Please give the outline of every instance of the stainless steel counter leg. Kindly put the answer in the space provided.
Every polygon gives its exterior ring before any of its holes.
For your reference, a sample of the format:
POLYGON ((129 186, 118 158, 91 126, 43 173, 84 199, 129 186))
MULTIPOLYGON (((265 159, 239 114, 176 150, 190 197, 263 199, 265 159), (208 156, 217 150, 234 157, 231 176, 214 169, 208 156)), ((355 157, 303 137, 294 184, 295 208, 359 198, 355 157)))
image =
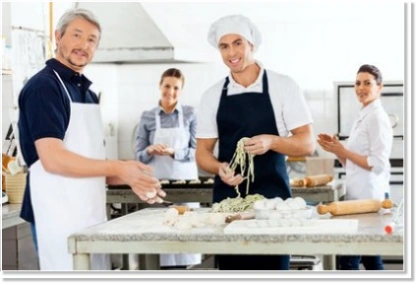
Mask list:
POLYGON ((336 255, 324 255, 323 258, 323 269, 326 270, 335 270, 337 269, 336 264, 336 255))
POLYGON ((77 254, 73 254, 73 266, 74 270, 90 270, 90 254, 83 253, 79 253, 77 254))
POLYGON ((160 270, 160 261, 159 259, 160 255, 158 254, 149 254, 145 255, 140 255, 139 258, 139 266, 140 270, 160 270))

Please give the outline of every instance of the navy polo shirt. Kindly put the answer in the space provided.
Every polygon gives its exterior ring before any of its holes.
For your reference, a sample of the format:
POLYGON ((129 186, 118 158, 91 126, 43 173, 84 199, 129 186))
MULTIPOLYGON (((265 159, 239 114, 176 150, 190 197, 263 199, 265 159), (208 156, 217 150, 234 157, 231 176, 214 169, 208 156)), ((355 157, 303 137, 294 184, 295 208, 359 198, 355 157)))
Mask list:
MULTIPOLYGON (((67 67, 55 59, 51 59, 46 62, 46 66, 29 80, 20 92, 18 103, 19 107, 19 119, 18 123, 19 133, 19 141, 23 157, 28 167, 29 167, 39 159, 35 146, 35 141, 42 138, 57 138, 63 140, 69 124, 71 112, 70 101, 65 90, 54 72, 54 70, 58 73, 65 85, 70 95, 73 102, 82 103, 98 104, 98 99, 96 94, 89 89, 92 83, 83 75, 67 67)), ((31 203, 29 182, 30 176, 30 171, 27 177, 25 192, 21 212, 21 218, 29 222, 34 223, 34 216, 31 203)))

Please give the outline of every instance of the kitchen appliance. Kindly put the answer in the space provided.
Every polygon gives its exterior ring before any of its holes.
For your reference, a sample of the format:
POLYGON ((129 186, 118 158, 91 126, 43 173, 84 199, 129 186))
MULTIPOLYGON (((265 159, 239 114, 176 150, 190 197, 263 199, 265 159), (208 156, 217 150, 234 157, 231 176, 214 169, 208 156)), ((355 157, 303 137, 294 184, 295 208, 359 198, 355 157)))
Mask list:
MULTIPOLYGON (((338 109, 338 134, 341 139, 347 139, 351 130, 352 125, 358 114, 361 108, 361 104, 358 101, 355 91, 354 86, 352 82, 341 82, 336 84, 336 89, 338 109)), ((404 133, 404 118, 403 113, 404 107, 403 86, 403 82, 392 82, 390 83, 384 83, 384 86, 382 90, 381 97, 382 104, 389 116, 392 125, 394 138, 398 138, 403 139, 404 133)))
MULTIPOLYGON (((393 127, 393 139, 392 150, 390 155, 391 173, 390 184, 403 184, 404 132, 404 86, 402 81, 385 81, 383 87, 381 94, 381 100, 384 108, 388 114, 393 127)), ((357 98, 354 87, 353 81, 334 82, 334 92, 337 98, 338 135, 342 143, 346 144, 352 125, 360 110, 361 106, 357 98)), ((346 175, 340 163, 336 160, 335 164, 339 179, 346 175)))
MULTIPOLYGON (((94 12, 94 13, 100 21, 103 32, 100 43, 93 60, 94 63, 180 63, 185 63, 208 62, 208 58, 204 51, 207 47, 199 43, 187 32, 188 27, 179 23, 175 23, 167 24, 167 15, 163 16, 164 13, 150 13, 146 3, 141 3, 136 2, 75 2, 75 8, 83 8, 94 12)), ((194 25, 193 28, 199 28, 199 25, 194 25)))

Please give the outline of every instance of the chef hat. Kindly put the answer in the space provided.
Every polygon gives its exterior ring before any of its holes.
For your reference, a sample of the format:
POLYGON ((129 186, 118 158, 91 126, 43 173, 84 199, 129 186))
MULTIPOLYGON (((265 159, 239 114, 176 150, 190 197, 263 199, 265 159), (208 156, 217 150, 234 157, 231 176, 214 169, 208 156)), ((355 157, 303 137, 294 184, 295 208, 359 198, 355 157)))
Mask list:
POLYGON ((230 15, 221 18, 214 22, 211 26, 209 30, 208 36, 208 40, 211 45, 217 49, 218 48, 219 40, 224 36, 228 34, 237 34, 243 37, 251 43, 252 43, 254 47, 254 51, 257 50, 261 42, 261 35, 259 31, 252 21, 246 17, 241 15, 230 15))

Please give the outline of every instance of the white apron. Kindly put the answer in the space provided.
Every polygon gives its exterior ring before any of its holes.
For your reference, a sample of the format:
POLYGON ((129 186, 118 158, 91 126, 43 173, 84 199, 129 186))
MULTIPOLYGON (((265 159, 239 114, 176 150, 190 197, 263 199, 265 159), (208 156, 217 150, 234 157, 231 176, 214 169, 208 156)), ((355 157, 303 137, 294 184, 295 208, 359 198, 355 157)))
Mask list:
MULTIPOLYGON (((179 180, 194 180, 198 179, 198 169, 195 161, 187 162, 180 162, 169 156, 158 156, 156 155, 149 164, 154 168, 154 174, 158 179, 179 180)), ((155 115, 156 123, 156 130, 153 144, 165 144, 172 148, 177 149, 185 148, 189 145, 190 135, 189 131, 184 128, 184 123, 182 106, 178 104, 178 113, 179 127, 169 128, 161 128, 160 116, 159 115, 160 110, 158 107, 155 115)), ((183 266, 197 264, 201 263, 202 254, 160 254, 160 266, 183 266)), ((184 204, 195 208, 199 207, 199 203, 184 203, 184 204)))
MULTIPOLYGON (((68 251, 68 237, 73 233, 103 222, 107 220, 105 207, 106 197, 105 177, 81 178, 74 178, 57 175, 46 172, 39 159, 30 168, 30 184, 32 204, 34 210, 39 252, 40 270, 73 270, 73 263, 72 256, 68 251)), ((103 138, 103 129, 99 105, 91 104, 73 103, 67 89, 58 74, 54 71, 60 81, 70 100, 71 106, 71 115, 69 125, 63 141, 65 148, 74 153, 93 159, 105 159, 105 150, 103 138)), ((91 270, 110 270, 110 260, 108 255, 91 255, 91 270)))

